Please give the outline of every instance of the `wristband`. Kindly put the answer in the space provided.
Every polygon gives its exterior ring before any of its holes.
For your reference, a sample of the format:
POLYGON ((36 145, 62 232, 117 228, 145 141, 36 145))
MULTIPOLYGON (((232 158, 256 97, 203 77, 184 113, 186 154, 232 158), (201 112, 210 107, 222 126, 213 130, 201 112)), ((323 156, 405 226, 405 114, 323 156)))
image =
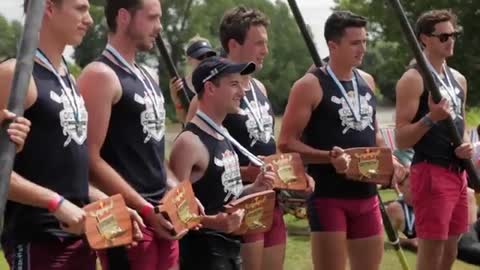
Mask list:
POLYGON ((145 218, 149 216, 153 213, 154 213, 154 206, 152 204, 148 203, 146 204, 142 207, 140 212, 141 216, 145 218))
POLYGON ((420 119, 422 120, 420 120, 422 124, 429 128, 430 128, 434 127, 436 123, 427 115, 425 115, 425 116, 420 119))
POLYGON ((175 103, 175 108, 178 110, 183 110, 183 105, 180 103, 175 103))
POLYGON ((47 207, 48 211, 52 213, 56 211, 60 206, 63 202, 65 200, 64 197, 61 196, 57 194, 56 193, 55 197, 48 201, 47 207))

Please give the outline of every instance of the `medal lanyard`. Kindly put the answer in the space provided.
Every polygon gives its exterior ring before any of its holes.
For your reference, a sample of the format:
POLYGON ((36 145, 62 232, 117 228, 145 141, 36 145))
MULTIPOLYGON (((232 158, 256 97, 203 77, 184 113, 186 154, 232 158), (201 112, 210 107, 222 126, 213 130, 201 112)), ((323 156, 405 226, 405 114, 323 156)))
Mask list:
POLYGON ((413 232, 413 225, 415 221, 415 216, 412 216, 411 220, 410 218, 409 211, 408 207, 406 203, 403 203, 403 205, 407 227, 408 232, 413 232))
POLYGON ((433 67, 430 62, 427 61, 428 66, 431 72, 442 85, 446 90, 447 93, 450 97, 455 108, 458 108, 458 104, 454 90, 453 85, 447 72, 445 63, 442 65, 442 69, 445 76, 447 80, 448 86, 438 73, 433 67))
POLYGON ((217 133, 225 138, 229 141, 243 154, 254 164, 261 167, 264 165, 264 162, 245 148, 232 137, 225 128, 219 126, 207 115, 200 110, 197 110, 196 115, 210 127, 216 131, 217 133))
POLYGON ((154 111, 158 119, 160 119, 159 107, 161 106, 158 97, 155 93, 154 87, 151 81, 145 73, 140 67, 137 67, 142 76, 139 75, 135 70, 125 59, 114 47, 107 43, 106 49, 119 63, 137 78, 141 82, 144 87, 146 91, 147 95, 152 102, 154 106, 154 111), (148 86, 147 84, 148 81, 148 86))
POLYGON ((78 97, 75 91, 75 84, 71 79, 67 64, 63 56, 62 59, 66 68, 67 74, 67 78, 71 86, 72 87, 68 87, 64 81, 61 76, 47 57, 40 49, 37 49, 35 55, 38 60, 45 66, 46 66, 48 70, 52 72, 60 83, 62 92, 66 97, 69 103, 72 108, 75 120, 78 123, 80 123, 79 110, 80 110, 79 105, 77 101, 78 97))
POLYGON ((354 99, 358 100, 357 101, 357 108, 355 108, 350 100, 346 91, 344 87, 340 82, 334 73, 329 65, 327 65, 326 70, 327 72, 332 78, 339 89, 354 117, 357 122, 361 122, 361 111, 360 96, 358 90, 358 86, 355 74, 353 74, 352 80, 354 95, 354 99))
POLYGON ((263 122, 261 110, 258 101, 255 90, 251 81, 249 83, 250 90, 252 93, 254 101, 256 105, 256 109, 258 110, 254 110, 254 109, 246 96, 246 94, 243 98, 243 99, 246 104, 248 108, 252 114, 256 123, 259 128, 259 129, 262 133, 264 131, 264 127, 263 122))

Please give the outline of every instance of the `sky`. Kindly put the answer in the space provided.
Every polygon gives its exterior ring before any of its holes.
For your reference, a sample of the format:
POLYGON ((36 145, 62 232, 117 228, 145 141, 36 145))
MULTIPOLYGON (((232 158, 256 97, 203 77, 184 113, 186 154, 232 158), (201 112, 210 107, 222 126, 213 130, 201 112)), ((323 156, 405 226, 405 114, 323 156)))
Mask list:
MULTIPOLYGON (((334 4, 333 0, 297 0, 297 3, 303 15, 305 22, 310 25, 313 32, 316 45, 320 55, 323 57, 329 54, 325 43, 323 39, 323 28, 324 22, 329 15, 334 4)), ((23 1, 21 0, 0 0, 0 13, 8 19, 11 20, 15 19, 22 21, 24 19, 22 7, 23 1)), ((67 52, 66 55, 72 54, 67 52)))

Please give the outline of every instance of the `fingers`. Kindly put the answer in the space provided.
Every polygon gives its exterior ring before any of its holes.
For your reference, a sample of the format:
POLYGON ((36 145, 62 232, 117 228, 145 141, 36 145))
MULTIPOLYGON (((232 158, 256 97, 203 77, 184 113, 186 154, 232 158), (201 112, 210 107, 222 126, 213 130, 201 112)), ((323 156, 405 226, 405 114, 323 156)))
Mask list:
POLYGON ((129 208, 128 210, 130 214, 130 218, 131 217, 133 222, 139 225, 144 228, 146 227, 146 226, 142 218, 138 213, 138 212, 134 210, 129 208))
POLYGON ((188 230, 186 229, 180 232, 176 235, 173 237, 173 239, 178 240, 180 239, 188 233, 188 230))
POLYGON ((163 215, 164 214, 156 214, 156 217, 158 221, 162 227, 169 231, 173 230, 174 228, 171 222, 168 221, 163 215))

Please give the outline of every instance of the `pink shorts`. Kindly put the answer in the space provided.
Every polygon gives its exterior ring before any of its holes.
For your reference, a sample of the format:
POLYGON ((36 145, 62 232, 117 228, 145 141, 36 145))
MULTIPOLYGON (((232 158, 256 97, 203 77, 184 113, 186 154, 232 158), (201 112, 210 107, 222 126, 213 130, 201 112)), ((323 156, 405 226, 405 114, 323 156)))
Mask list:
POLYGON ((377 196, 363 199, 347 199, 325 198, 314 198, 309 201, 307 211, 310 227, 312 232, 346 232, 348 239, 358 239, 372 237, 383 233, 383 227, 379 203, 377 196))
POLYGON ((264 241, 264 246, 265 248, 274 246, 284 244, 286 243, 287 233, 285 224, 283 218, 283 212, 281 208, 276 204, 273 215, 273 221, 271 229, 268 232, 256 234, 245 235, 242 237, 243 243, 251 243, 260 241, 264 241))
MULTIPOLYGON (((167 270, 177 265, 179 260, 179 250, 178 241, 172 241, 164 239, 161 239, 155 236, 153 231, 150 227, 142 230, 143 234, 143 240, 139 242, 137 246, 126 249, 131 270, 167 270)), ((109 269, 107 257, 105 252, 99 252, 99 257, 102 265, 102 269, 106 270, 109 269)))
POLYGON ((35 241, 24 244, 20 244, 14 247, 4 247, 5 255, 11 270, 96 270, 96 256, 94 251, 90 249, 86 240, 79 239, 59 238, 52 238, 51 240, 35 241))
POLYGON ((464 171, 460 172, 452 170, 433 164, 425 162, 412 165, 410 176, 411 182, 410 187, 412 195, 412 201, 416 218, 415 225, 417 232, 417 236, 422 239, 439 240, 445 240, 450 236, 457 236, 467 231, 468 227, 468 215, 467 186, 466 175, 464 171))

